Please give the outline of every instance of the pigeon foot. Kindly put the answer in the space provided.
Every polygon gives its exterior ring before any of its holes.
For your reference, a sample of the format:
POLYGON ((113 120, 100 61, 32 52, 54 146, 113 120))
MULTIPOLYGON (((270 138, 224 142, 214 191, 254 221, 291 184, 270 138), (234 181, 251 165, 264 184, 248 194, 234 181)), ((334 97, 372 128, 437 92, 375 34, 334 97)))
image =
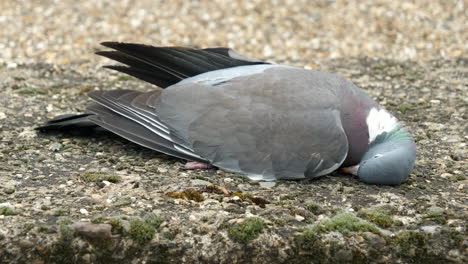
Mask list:
POLYGON ((205 169, 209 169, 214 167, 213 166, 209 164, 200 162, 188 162, 184 165, 184 169, 189 170, 205 169))

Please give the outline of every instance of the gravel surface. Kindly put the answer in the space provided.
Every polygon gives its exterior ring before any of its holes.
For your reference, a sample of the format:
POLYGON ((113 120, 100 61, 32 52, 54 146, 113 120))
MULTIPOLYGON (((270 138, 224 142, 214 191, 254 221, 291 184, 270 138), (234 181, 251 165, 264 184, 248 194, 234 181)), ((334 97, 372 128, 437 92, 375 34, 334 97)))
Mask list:
POLYGON ((80 1, 1 1, 0 7, 0 80, 0 263, 196 263, 464 263, 468 263, 467 219, 467 151, 468 60, 466 56, 468 35, 466 1, 271 1, 80 1), (155 89, 143 82, 98 67, 110 62, 91 54, 98 48, 98 43, 106 40, 132 41, 161 45, 183 45, 199 47, 229 46, 248 56, 337 73, 365 90, 406 124, 415 137, 418 148, 416 167, 406 183, 396 187, 367 185, 354 178, 337 173, 312 181, 253 182, 241 176, 217 170, 184 171, 182 161, 142 148, 108 133, 90 135, 54 134, 38 134, 32 129, 54 115, 84 111, 89 101, 85 93, 94 89, 124 88, 142 90, 155 89))
POLYGON ((398 1, 392 0, 335 0, 310 1, 306 0, 236 1, 153 1, 148 0, 134 1, 51 1, 39 1, 2 1, 0 5, 0 48, 2 52, 0 62, 41 62, 63 64, 79 62, 86 68, 104 60, 94 57, 91 51, 103 40, 143 42, 157 45, 228 46, 248 55, 294 60, 304 58, 311 62, 321 58, 359 56, 425 60, 441 57, 457 57, 465 54, 468 46, 467 1, 439 0, 398 1))

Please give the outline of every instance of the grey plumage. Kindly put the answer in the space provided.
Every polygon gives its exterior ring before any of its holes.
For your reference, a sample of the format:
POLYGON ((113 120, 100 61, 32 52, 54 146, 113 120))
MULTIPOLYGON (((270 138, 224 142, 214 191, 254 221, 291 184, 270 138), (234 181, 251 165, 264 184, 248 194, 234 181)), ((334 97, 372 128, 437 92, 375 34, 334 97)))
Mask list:
MULTIPOLYGON (((252 176, 264 179, 292 178, 314 177, 328 173, 338 168, 346 156, 348 143, 341 124, 340 107, 334 84, 344 81, 329 74, 297 68, 275 65, 271 65, 258 72, 250 69, 257 66, 242 67, 246 72, 241 76, 230 79, 224 79, 219 83, 210 86, 203 82, 193 82, 189 79, 166 90, 157 100, 155 109, 162 122, 170 125, 173 134, 182 139, 194 148, 195 152, 208 159, 212 164, 232 171, 246 173, 252 176), (312 101, 308 96, 312 90, 317 100, 312 101), (323 86, 327 89, 315 89, 323 86)), ((237 70, 223 70, 226 75, 237 70)))
POLYGON ((102 44, 116 50, 97 53, 128 65, 108 67, 134 76, 166 89, 141 92, 128 90, 94 91, 88 95, 98 103, 89 107, 90 115, 68 116, 50 121, 37 129, 44 130, 76 127, 81 124, 95 124, 143 146, 183 159, 209 163, 229 171, 246 174, 253 179, 273 180, 278 179, 295 179, 325 175, 343 166, 367 164, 359 169, 365 182, 381 184, 398 184, 405 180, 414 163, 414 143, 408 133, 396 126, 395 119, 380 107, 362 91, 347 80, 332 74, 281 65, 275 65, 247 58, 228 49, 222 48, 208 49, 160 48, 137 44, 106 42, 102 44), (401 158, 409 164, 396 173, 387 166, 401 158), (374 157, 380 157, 382 152, 392 152, 393 158, 387 162, 383 158, 375 162, 374 157))

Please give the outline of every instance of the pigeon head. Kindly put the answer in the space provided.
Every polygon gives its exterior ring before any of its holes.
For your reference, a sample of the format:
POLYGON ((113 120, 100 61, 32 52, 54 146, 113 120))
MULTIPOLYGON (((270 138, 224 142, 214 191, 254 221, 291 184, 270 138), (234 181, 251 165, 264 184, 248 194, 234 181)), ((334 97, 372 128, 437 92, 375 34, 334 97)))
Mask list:
POLYGON ((358 169, 357 172, 359 179, 365 182, 373 184, 381 184, 392 185, 399 184, 406 180, 413 168, 416 156, 416 150, 414 142, 407 131, 401 129, 389 132, 385 132, 377 137, 363 157, 358 169))
POLYGON ((386 110, 373 108, 370 111, 366 120, 369 128, 369 147, 363 156, 360 163, 358 165, 344 169, 344 171, 358 176, 360 180, 370 184, 393 185, 400 184, 405 181, 412 170, 416 159, 416 149, 414 141, 410 134, 399 124, 395 117, 389 114, 386 110))

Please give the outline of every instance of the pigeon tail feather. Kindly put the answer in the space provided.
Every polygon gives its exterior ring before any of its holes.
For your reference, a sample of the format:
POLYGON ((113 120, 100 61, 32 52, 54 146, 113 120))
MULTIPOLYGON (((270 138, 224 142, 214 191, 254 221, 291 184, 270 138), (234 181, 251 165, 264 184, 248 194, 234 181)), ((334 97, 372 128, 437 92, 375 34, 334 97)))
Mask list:
POLYGON ((41 126, 35 128, 35 130, 42 131, 42 132, 58 130, 62 131, 78 129, 88 130, 93 129, 98 127, 96 124, 89 120, 89 117, 94 114, 89 113, 84 114, 67 114, 58 116, 52 119, 47 121, 46 123, 41 126))

